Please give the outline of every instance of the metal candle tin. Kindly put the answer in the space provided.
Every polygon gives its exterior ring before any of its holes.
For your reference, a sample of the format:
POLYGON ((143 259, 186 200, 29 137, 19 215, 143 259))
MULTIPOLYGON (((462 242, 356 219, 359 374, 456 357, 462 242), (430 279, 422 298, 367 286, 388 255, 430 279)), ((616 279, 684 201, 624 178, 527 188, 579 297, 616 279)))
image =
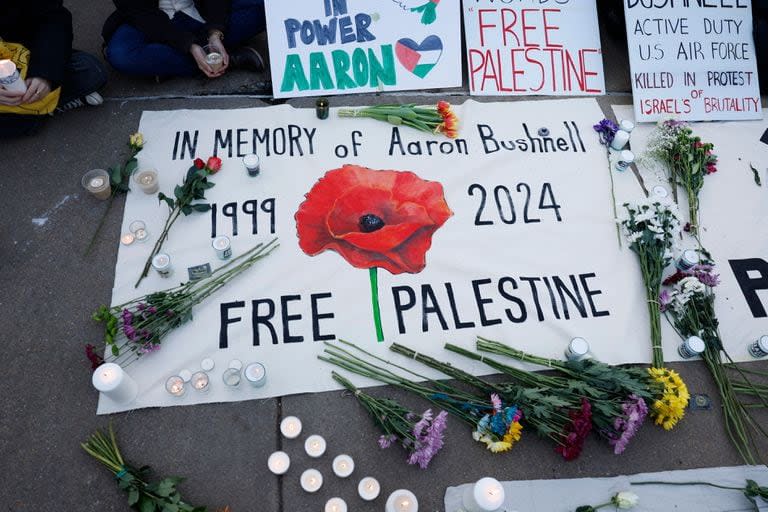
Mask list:
POLYGON ((173 272, 173 268, 171 264, 171 259, 169 255, 165 253, 158 253, 152 260, 152 266, 159 275, 164 278, 167 278, 171 276, 173 272))
POLYGON ((682 271, 687 271, 691 269, 701 261, 697 252, 693 250, 685 250, 682 254, 678 259, 676 263, 677 268, 682 271))
POLYGON ((578 337, 574 337, 570 342, 566 350, 565 351, 565 355, 568 360, 578 360, 586 356, 590 349, 589 344, 584 338, 578 337))
POLYGON ((617 162, 615 167, 617 171, 621 172, 626 171, 635 159, 634 153, 628 150, 623 150, 620 154, 617 162))
POLYGON ((699 336, 691 336, 678 346, 678 354, 684 359, 691 359, 703 353, 706 347, 705 343, 699 336))
POLYGON ((748 349, 751 355, 756 358, 760 358, 768 356, 768 335, 763 335, 761 337, 748 347, 748 349))
POLYGON ((232 255, 231 243, 228 237, 223 235, 215 238, 212 242, 212 246, 218 258, 222 260, 228 260, 232 255))

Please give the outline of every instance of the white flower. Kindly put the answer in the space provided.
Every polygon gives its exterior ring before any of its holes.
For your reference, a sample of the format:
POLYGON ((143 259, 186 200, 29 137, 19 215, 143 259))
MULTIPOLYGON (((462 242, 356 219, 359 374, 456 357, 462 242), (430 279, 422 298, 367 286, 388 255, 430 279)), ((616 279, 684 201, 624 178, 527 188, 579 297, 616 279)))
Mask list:
POLYGON ((639 498, 636 494, 628 491, 623 491, 618 493, 612 498, 612 502, 620 509, 630 509, 637 505, 639 498))

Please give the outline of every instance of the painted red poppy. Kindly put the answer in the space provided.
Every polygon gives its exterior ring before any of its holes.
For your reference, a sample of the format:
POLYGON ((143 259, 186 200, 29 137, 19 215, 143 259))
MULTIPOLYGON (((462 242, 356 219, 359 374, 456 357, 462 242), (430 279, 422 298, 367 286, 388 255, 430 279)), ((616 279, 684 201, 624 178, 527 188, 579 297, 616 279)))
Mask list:
POLYGON ((432 242, 432 235, 453 215, 444 197, 442 184, 425 180, 408 171, 374 170, 354 165, 346 165, 341 168, 329 171, 310 189, 295 216, 300 247, 306 254, 313 256, 327 250, 335 250, 354 267, 364 269, 382 267, 393 274, 421 272, 426 266, 426 253, 432 242))

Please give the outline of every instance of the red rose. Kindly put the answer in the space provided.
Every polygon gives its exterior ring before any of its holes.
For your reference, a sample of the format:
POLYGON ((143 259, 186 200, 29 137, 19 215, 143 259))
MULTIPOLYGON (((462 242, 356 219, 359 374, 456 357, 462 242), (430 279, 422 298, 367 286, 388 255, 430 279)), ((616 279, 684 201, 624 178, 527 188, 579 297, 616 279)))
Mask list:
POLYGON ((222 163, 221 159, 217 157, 210 157, 205 165, 205 167, 209 170, 212 175, 217 172, 221 169, 222 163))
POLYGON ((442 184, 424 180, 411 172, 388 170, 378 171, 354 165, 346 165, 341 168, 329 171, 311 189, 295 215, 299 245, 306 254, 313 256, 327 250, 335 250, 355 268, 382 267, 393 274, 421 272, 426 264, 426 252, 430 248, 432 235, 453 215, 444 198, 442 184))
POLYGON ((193 165, 198 169, 202 169, 205 167, 205 163, 202 159, 198 158, 194 160, 193 165))

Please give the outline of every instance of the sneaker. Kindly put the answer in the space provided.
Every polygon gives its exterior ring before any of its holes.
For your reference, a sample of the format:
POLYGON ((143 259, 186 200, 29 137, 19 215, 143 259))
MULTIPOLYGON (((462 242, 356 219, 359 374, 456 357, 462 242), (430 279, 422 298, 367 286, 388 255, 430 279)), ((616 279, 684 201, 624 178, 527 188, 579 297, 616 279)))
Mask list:
POLYGON ((97 106, 103 104, 103 97, 97 92, 93 92, 83 97, 76 98, 64 104, 60 105, 56 108, 56 111, 61 113, 83 107, 86 105, 93 106, 97 106))
POLYGON ((251 46, 243 46, 230 55, 230 64, 233 68, 238 69, 256 72, 261 72, 265 70, 266 66, 265 61, 260 52, 251 46))

